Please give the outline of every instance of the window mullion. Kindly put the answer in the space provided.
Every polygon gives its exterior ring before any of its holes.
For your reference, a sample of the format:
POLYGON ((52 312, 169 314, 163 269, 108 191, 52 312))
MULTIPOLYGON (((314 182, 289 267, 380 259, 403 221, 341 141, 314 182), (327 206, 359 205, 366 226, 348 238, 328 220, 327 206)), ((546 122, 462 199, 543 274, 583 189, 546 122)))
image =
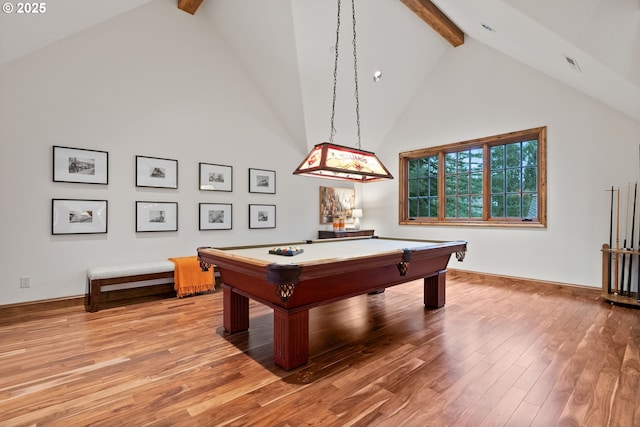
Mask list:
POLYGON ((445 218, 445 187, 445 154, 443 151, 439 151, 438 154, 438 220, 442 222, 445 218))
POLYGON ((491 205, 491 176, 490 153, 490 146, 486 142, 483 146, 483 221, 486 221, 490 219, 491 205))

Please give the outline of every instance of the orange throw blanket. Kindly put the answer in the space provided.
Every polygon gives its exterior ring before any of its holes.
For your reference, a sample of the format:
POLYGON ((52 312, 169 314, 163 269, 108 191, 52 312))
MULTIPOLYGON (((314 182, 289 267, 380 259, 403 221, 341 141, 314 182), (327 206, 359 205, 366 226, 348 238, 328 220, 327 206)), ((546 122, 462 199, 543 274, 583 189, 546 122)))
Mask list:
POLYGON ((197 256, 169 258, 167 258, 175 264, 174 277, 174 288, 177 293, 177 297, 180 298, 184 296, 213 290, 214 283, 213 272, 213 268, 206 272, 202 272, 197 256))

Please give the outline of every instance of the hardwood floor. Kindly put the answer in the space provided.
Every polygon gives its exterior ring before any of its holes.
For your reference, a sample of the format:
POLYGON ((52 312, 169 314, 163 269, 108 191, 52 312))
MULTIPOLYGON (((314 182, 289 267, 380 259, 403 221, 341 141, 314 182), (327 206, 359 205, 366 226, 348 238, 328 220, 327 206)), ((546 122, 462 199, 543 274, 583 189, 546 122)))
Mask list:
POLYGON ((599 299, 599 291, 477 276, 477 279, 448 277, 446 306, 438 310, 425 310, 422 303, 422 283, 414 282, 387 289, 383 294, 361 296, 310 310, 310 363, 289 373, 275 366, 272 359, 272 311, 251 301, 251 331, 225 337, 222 327, 221 292, 183 299, 167 299, 88 313, 80 306, 54 308, 25 315, 0 316, 0 426, 191 426, 214 425, 288 426, 640 426, 640 310, 608 304, 599 299))

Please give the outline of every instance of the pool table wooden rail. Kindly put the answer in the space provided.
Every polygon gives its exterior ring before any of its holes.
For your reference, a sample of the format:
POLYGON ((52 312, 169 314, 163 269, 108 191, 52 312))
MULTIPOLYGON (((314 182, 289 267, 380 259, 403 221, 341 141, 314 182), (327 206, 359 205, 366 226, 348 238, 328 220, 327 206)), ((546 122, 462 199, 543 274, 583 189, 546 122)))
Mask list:
MULTIPOLYGON (((204 269, 215 264, 220 268, 222 282, 240 291, 247 285, 251 285, 252 298, 260 299, 262 303, 290 308, 311 303, 309 297, 317 303, 317 298, 323 298, 323 303, 327 303, 347 297, 370 292, 425 277, 446 269, 453 247, 457 248, 456 257, 462 262, 466 248, 466 242, 462 241, 443 242, 437 241, 424 241, 425 245, 408 248, 389 250, 368 255, 344 257, 325 257, 308 261, 296 262, 295 257, 282 256, 282 262, 275 263, 237 254, 234 250, 262 248, 270 248, 275 245, 242 246, 222 248, 198 248, 198 256, 204 269), (315 290, 308 290, 307 298, 297 297, 295 290, 297 283, 319 287, 315 290), (370 283, 364 282, 357 289, 345 288, 339 285, 346 282, 361 282, 365 271, 370 283), (265 292, 257 292, 254 286, 260 286, 252 278, 272 284, 275 288, 275 292, 265 287, 265 292), (322 279, 320 284, 316 279, 322 279)), ((343 242, 348 239, 323 239, 325 240, 286 243, 291 246, 320 245, 334 241, 343 242)), ((383 238, 387 240, 395 240, 402 241, 407 239, 383 238)), ((351 240, 371 240, 366 238, 351 238, 351 240)))

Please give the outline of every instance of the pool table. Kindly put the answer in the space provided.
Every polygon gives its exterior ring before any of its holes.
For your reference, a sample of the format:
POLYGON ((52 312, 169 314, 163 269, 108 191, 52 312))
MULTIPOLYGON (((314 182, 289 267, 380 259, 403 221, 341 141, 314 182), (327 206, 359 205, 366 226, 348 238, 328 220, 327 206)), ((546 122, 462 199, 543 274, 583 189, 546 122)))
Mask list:
POLYGON ((424 303, 426 307, 441 308, 445 303, 445 275, 451 253, 461 262, 466 252, 467 241, 437 241, 375 237, 355 237, 344 239, 330 239, 252 246, 215 248, 207 247, 198 248, 198 256, 203 271, 215 264, 219 268, 222 281, 223 299, 223 325, 226 332, 233 333, 249 330, 249 298, 271 307, 274 311, 274 362, 288 371, 307 363, 309 354, 309 309, 320 305, 363 294, 380 292, 388 287, 424 278, 424 303), (298 249, 299 253, 291 256, 272 254, 268 252, 289 247, 298 249))

